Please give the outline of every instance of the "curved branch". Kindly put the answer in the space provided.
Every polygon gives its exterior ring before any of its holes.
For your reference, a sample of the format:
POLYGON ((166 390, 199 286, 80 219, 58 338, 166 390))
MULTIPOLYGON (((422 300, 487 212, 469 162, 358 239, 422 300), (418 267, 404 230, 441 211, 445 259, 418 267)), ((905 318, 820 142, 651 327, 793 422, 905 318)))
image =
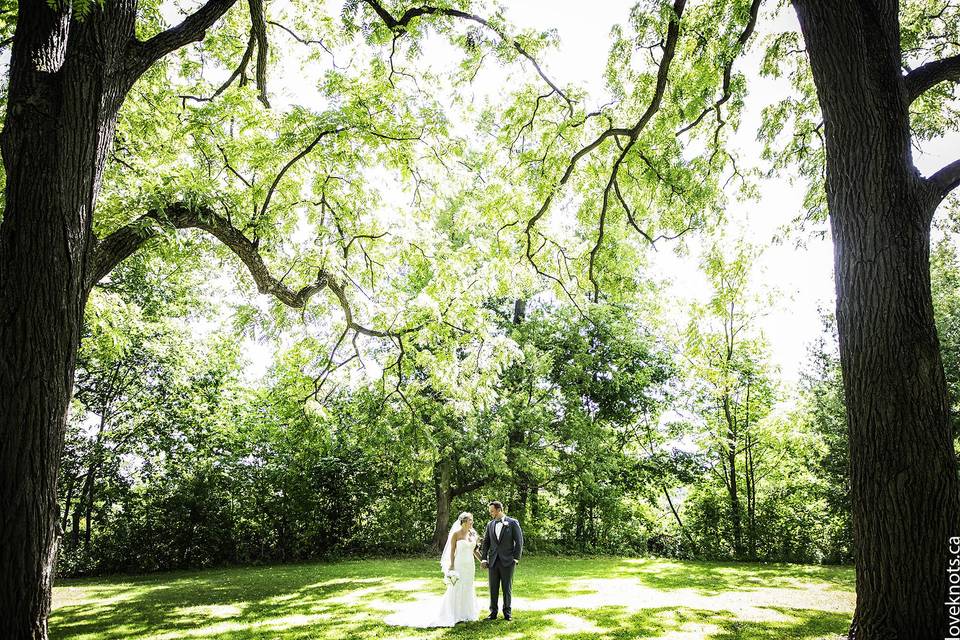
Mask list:
POLYGON ((339 68, 336 61, 333 51, 325 44, 323 40, 317 39, 305 38, 290 28, 278 22, 269 19, 266 23, 279 28, 289 34, 293 39, 302 44, 307 46, 316 44, 320 46, 331 58, 332 63, 334 67, 339 68))
POLYGON ((330 275, 321 269, 315 282, 294 291, 272 275, 260 255, 257 245, 236 228, 223 216, 209 209, 194 210, 183 204, 175 204, 162 210, 150 211, 140 218, 110 234, 97 245, 90 274, 90 285, 94 284, 107 275, 115 266, 135 252, 148 240, 160 234, 160 225, 167 224, 177 229, 196 228, 208 232, 229 248, 244 264, 256 283, 259 292, 272 295, 288 306, 301 309, 308 299, 327 286, 330 275))
POLYGON ((627 143, 623 146, 611 171, 611 175, 604 190, 601 216, 601 227, 598 240, 591 252, 590 267, 590 279, 594 286, 595 295, 599 296, 599 288, 593 277, 593 264, 595 256, 599 251, 603 237, 603 222, 609 202, 609 195, 616 180, 619 168, 641 133, 660 108, 666 89, 670 67, 674 58, 679 37, 681 20, 687 0, 675 0, 664 44, 663 54, 658 67, 655 86, 649 103, 637 122, 629 129, 611 127, 604 131, 595 139, 572 156, 562 177, 547 196, 539 209, 528 221, 526 227, 527 248, 526 255, 528 260, 535 269, 540 272, 534 258, 539 249, 535 251, 532 245, 532 230, 536 224, 548 210, 555 195, 569 180, 578 161, 598 147, 608 138, 613 137, 620 143, 619 137, 627 137, 627 143))
MULTIPOLYGON (((152 64, 169 53, 191 42, 203 40, 206 30, 234 4, 237 0, 209 0, 203 7, 187 17, 184 21, 144 42, 134 42, 136 52, 134 68, 137 77, 152 64)), ((248 43, 240 62, 225 82, 209 97, 187 95, 181 96, 184 100, 190 99, 201 102, 210 101, 219 96, 240 76, 242 86, 246 77, 246 70, 255 50, 257 54, 255 76, 258 89, 258 98, 268 109, 267 85, 268 40, 263 0, 248 0, 251 23, 248 43)))
POLYGON ((324 289, 331 289, 344 312, 347 329, 373 337, 396 337, 420 330, 422 324, 396 331, 382 331, 368 328, 356 322, 344 286, 329 272, 322 268, 318 269, 316 281, 295 290, 289 287, 270 273, 259 252, 257 244, 232 225, 227 218, 207 208, 193 209, 183 204, 174 204, 162 210, 150 211, 140 218, 112 233, 97 244, 86 284, 91 287, 108 274, 115 266, 138 250, 144 243, 161 232, 158 223, 169 225, 177 229, 196 228, 211 234, 230 249, 245 265, 260 293, 272 295, 285 305, 294 308, 303 308, 309 299, 324 289))
POLYGON ((276 175, 267 192, 259 213, 261 217, 266 214, 269 204, 278 185, 284 176, 290 169, 295 164, 309 154, 319 143, 325 136, 341 133, 349 127, 338 127, 336 128, 323 130, 303 149, 286 163, 276 175))
POLYGON ((763 0, 753 0, 750 8, 748 21, 738 38, 736 45, 736 49, 730 59, 725 65, 723 70, 722 95, 716 102, 706 108, 689 124, 677 131, 676 135, 682 134, 694 128, 712 111, 717 110, 719 120, 719 110, 732 96, 732 69, 737 57, 743 50, 754 31, 757 23, 760 6, 763 0))
POLYGON ((960 186, 960 159, 959 159, 945 166, 929 177, 929 181, 938 191, 941 198, 945 197, 954 189, 960 186))
POLYGON ((482 487, 496 479, 496 475, 492 474, 455 487, 451 487, 450 490, 452 497, 458 497, 476 490, 482 487))
POLYGON ((571 118, 574 112, 573 101, 550 79, 533 56, 516 40, 512 38, 500 29, 481 16, 456 9, 426 5, 408 8, 398 20, 385 8, 379 0, 363 0, 373 9, 388 28, 396 32, 403 32, 413 19, 426 15, 439 15, 457 18, 476 23, 488 29, 498 36, 502 41, 510 45, 523 57, 530 62, 538 74, 549 87, 566 102, 567 108, 571 118))
POLYGON ((528 240, 528 257, 532 257, 530 253, 530 244, 531 232, 538 221, 548 210, 556 193, 567 183, 572 175, 577 163, 581 159, 603 143, 607 138, 623 136, 628 137, 632 134, 630 129, 620 128, 609 128, 601 133, 597 138, 574 154, 571 158, 563 175, 536 213, 528 221, 526 227, 526 233, 528 240))
POLYGON ((219 96, 230 87, 239 76, 241 79, 240 85, 243 86, 246 76, 246 69, 251 59, 256 48, 256 42, 255 35, 251 29, 246 48, 238 65, 227 79, 208 97, 189 95, 181 95, 182 100, 193 100, 199 102, 208 102, 213 100, 219 96))
POLYGON ((599 303, 600 286, 595 276, 595 262, 603 243, 606 217, 609 206, 610 194, 615 184, 620 167, 636 141, 636 138, 631 138, 622 150, 615 162, 602 196, 602 202, 598 225, 598 233, 596 241, 589 255, 588 278, 594 288, 594 302, 599 303))
POLYGON ((912 103, 932 87, 944 81, 960 82, 960 54, 927 63, 911 71, 903 77, 907 90, 909 103, 912 103))

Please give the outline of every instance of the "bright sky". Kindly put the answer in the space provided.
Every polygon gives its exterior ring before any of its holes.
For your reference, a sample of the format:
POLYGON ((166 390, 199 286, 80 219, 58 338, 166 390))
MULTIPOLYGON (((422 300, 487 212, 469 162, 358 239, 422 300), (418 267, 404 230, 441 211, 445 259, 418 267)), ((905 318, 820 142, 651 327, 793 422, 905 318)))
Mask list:
MULTIPOLYGON (((784 180, 769 179, 760 184, 761 200, 731 204, 728 212, 731 239, 741 235, 750 243, 768 247, 762 256, 753 279, 760 288, 779 292, 778 302, 759 323, 771 347, 770 359, 787 382, 795 381, 805 362, 808 345, 821 334, 820 308, 833 309, 834 297, 832 245, 828 237, 819 240, 805 233, 802 249, 792 239, 771 246, 771 239, 802 210, 803 184, 792 186, 784 180)), ((561 47, 542 56, 541 62, 548 74, 561 85, 572 83, 589 89, 597 106, 604 103, 602 79, 607 57, 610 29, 614 24, 625 21, 634 0, 602 0, 591 3, 587 11, 582 2, 570 0, 504 0, 510 22, 522 28, 557 29, 561 47)), ((734 139, 741 164, 763 167, 756 135, 761 109, 786 94, 787 84, 759 77, 757 70, 761 52, 760 39, 773 32, 797 28, 793 12, 788 8, 772 19, 768 11, 759 24, 752 54, 738 63, 735 70, 747 74, 749 93, 742 126, 734 139)), ((697 267, 698 256, 677 257, 666 243, 654 254, 652 267, 659 277, 668 277, 673 281, 668 293, 675 301, 675 323, 684 325, 684 312, 691 299, 707 296, 707 285, 697 267)), ((926 175, 951 160, 960 146, 960 134, 929 145, 914 159, 926 175)), ((264 373, 270 362, 274 346, 250 343, 251 377, 264 373)))

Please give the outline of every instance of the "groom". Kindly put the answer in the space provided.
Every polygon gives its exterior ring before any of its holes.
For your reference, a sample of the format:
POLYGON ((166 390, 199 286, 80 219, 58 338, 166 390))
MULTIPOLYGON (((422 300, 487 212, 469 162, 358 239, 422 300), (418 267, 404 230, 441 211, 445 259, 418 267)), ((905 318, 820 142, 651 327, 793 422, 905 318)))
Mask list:
POLYGON ((491 501, 489 505, 489 511, 492 518, 486 528, 480 552, 481 558, 481 566, 488 569, 490 597, 490 614, 487 619, 494 621, 497 617, 499 592, 501 585, 503 589, 503 612, 505 620, 511 620, 512 579, 515 567, 519 562, 522 551, 523 541, 522 533, 517 520, 506 516, 503 511, 503 505, 498 501, 491 501))

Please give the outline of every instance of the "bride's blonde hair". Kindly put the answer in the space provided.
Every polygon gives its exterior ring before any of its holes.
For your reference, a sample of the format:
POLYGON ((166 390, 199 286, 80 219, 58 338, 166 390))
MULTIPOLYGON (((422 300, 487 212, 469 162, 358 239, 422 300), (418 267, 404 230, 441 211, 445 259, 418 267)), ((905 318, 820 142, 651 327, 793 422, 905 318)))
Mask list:
POLYGON ((461 512, 458 517, 458 522, 462 525, 467 519, 471 519, 473 518, 472 513, 468 512, 461 512))

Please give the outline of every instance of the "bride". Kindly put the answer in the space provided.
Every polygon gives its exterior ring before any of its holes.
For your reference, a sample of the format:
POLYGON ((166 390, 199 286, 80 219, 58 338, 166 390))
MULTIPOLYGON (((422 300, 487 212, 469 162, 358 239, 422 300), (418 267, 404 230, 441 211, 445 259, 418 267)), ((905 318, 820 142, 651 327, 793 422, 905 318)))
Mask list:
POLYGON ((471 513, 465 512, 460 514, 450 531, 440 561, 440 566, 448 586, 438 608, 430 615, 424 616, 422 603, 416 603, 413 607, 387 616, 384 621, 389 625, 423 628, 432 627, 451 627, 462 621, 474 621, 478 619, 479 609, 476 598, 474 580, 475 572, 474 555, 478 540, 478 534, 473 528, 473 518, 471 513))

